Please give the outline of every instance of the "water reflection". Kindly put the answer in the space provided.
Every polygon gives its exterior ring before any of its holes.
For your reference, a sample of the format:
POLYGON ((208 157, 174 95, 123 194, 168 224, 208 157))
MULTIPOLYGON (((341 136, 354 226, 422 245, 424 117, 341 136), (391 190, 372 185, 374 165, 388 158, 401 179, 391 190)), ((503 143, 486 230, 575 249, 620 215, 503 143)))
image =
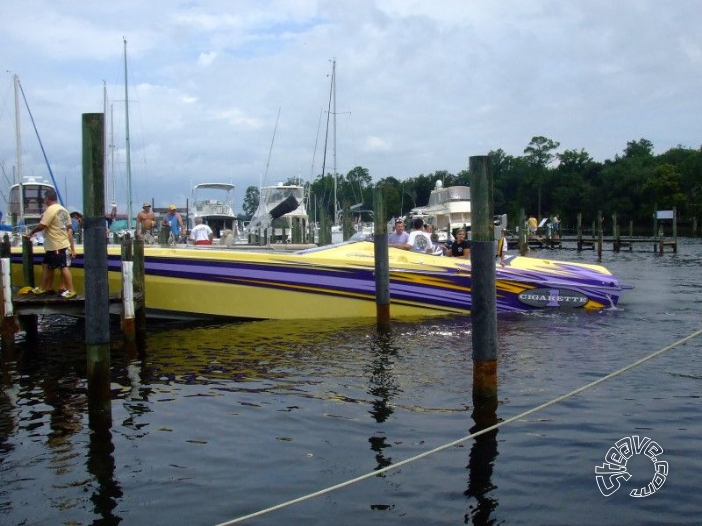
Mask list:
POLYGON ((90 473, 94 476, 96 484, 90 498, 94 505, 94 514, 102 518, 94 520, 94 524, 109 526, 119 524, 122 519, 113 513, 122 494, 121 486, 115 479, 114 447, 109 425, 105 425, 105 422, 100 420, 96 426, 91 426, 90 443, 89 441, 87 468, 90 473))
MULTIPOLYGON (((380 330, 372 344, 371 349, 373 358, 368 367, 369 381, 368 394, 372 397, 370 413, 377 423, 384 423, 393 413, 391 400, 401 392, 398 386, 397 378, 393 373, 394 363, 397 353, 392 334, 384 330, 380 330)), ((392 464, 392 457, 386 457, 385 450, 390 447, 385 436, 370 436, 369 441, 377 463, 376 469, 381 469, 392 464)))
MULTIPOLYGON (((472 500, 468 510, 464 518, 464 523, 482 526, 496 523, 493 515, 498 505, 497 499, 491 494, 496 488, 492 481, 495 460, 498 454, 497 447, 497 436, 498 430, 492 430, 474 438, 474 442, 470 452, 467 469, 469 470, 468 486, 463 495, 472 500), (474 498, 476 504, 472 503, 474 498)), ((498 404, 497 397, 483 398, 473 397, 474 409, 472 415, 475 425, 470 429, 470 433, 474 433, 492 426, 498 423, 496 411, 498 404)))

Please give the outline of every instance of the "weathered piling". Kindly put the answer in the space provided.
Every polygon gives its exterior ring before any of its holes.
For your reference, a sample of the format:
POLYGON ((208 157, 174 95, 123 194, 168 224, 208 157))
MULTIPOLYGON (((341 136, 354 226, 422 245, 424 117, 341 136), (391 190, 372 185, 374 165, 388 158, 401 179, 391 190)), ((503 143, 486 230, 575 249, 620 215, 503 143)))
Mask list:
POLYGON ((85 325, 85 336, 86 342, 89 418, 93 424, 111 422, 110 360, 109 296, 106 237, 104 210, 104 114, 83 114, 82 119, 83 173, 84 239, 85 301, 86 320, 85 325))
POLYGON ((602 215, 602 211, 598 211, 597 218, 597 256, 600 260, 602 256, 603 246, 603 237, 604 239, 603 227, 604 219, 602 215))
POLYGON ((376 302, 377 312, 377 324, 379 328, 384 329, 389 328, 390 318, 389 266, 387 224, 382 189, 376 188, 374 194, 374 243, 375 265, 376 302))
POLYGON ((27 286, 34 287, 35 285, 34 267, 33 256, 33 245, 30 239, 26 236, 22 236, 22 251, 23 271, 24 285, 27 286))
POLYGON ((18 328, 12 302, 11 273, 11 245, 8 234, 4 234, 0 250, 1 270, 2 286, 1 290, 2 296, 2 320, 0 332, 3 354, 14 348, 14 337, 18 328))
POLYGON ((528 227, 525 218, 526 217, 524 209, 520 209, 519 216, 519 251, 521 256, 525 256, 529 250, 528 243, 528 227))
POLYGON ((469 166, 471 185, 472 220, 471 263, 472 268, 471 287, 472 306, 471 311, 473 329, 472 333, 473 363, 473 395, 481 398, 497 396, 497 329, 495 275, 495 250, 493 220, 493 191, 491 162, 489 156, 474 156, 469 158, 469 166))
POLYGON ((144 298, 145 288, 144 265, 144 241, 137 239, 132 240, 128 234, 122 239, 121 252, 122 276, 122 307, 121 322, 123 336, 129 352, 134 350, 138 335, 145 331, 145 319, 144 298))

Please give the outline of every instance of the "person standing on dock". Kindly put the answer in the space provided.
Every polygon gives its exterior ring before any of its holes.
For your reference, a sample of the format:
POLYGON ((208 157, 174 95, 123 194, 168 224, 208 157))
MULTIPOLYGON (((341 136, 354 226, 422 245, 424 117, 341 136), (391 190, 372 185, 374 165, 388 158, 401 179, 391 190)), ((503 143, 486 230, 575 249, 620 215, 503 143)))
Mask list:
POLYGON ((215 235, 209 225, 204 224, 202 217, 199 216, 194 218, 195 225, 190 232, 189 239, 194 245, 211 245, 215 235))
POLYGON ((59 204, 55 190, 49 188, 44 195, 46 208, 38 224, 25 237, 30 238, 41 231, 44 236, 44 248, 45 252, 42 267, 42 273, 41 286, 32 289, 32 293, 38 295, 51 294, 53 291, 54 271, 59 268, 61 275, 61 286, 66 288, 59 292, 59 296, 66 299, 70 299, 76 297, 69 265, 69 261, 75 257, 75 250, 71 220, 68 210, 59 204), (70 248, 70 256, 66 253, 70 248))
POLYGON ((173 243, 178 243, 180 236, 181 232, 184 232, 185 230, 182 219, 180 215, 177 211, 177 207, 172 204, 169 207, 169 211, 164 217, 162 225, 170 228, 170 232, 173 237, 173 243))
POLYGON ((531 236, 535 236, 537 232, 538 224, 538 222, 536 218, 535 218, 532 213, 528 219, 527 223, 528 225, 529 233, 531 236))
POLYGON ((553 235, 554 239, 559 239, 560 237, 560 218, 559 214, 556 214, 553 219, 552 221, 553 231, 553 235))
POLYGON ((137 214, 136 234, 138 239, 142 239, 151 244, 155 242, 155 239, 153 235, 153 229, 156 224, 155 215, 149 202, 144 202, 142 211, 137 214))

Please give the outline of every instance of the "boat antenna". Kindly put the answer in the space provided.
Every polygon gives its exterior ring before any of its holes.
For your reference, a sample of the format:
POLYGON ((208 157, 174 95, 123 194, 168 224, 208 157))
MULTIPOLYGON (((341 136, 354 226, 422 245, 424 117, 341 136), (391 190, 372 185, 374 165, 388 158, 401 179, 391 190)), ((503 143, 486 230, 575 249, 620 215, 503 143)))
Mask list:
POLYGON ((18 77, 19 76, 15 75, 16 81, 23 98, 26 107, 36 135, 46 164, 50 175, 53 186, 56 191, 59 203, 64 207, 65 205, 61 195, 52 170, 37 128, 34 119, 24 92, 18 77))
POLYGON ((131 230, 132 212, 132 190, 131 169, 130 146, 129 123, 128 73, 127 70, 127 41, 125 37, 123 37, 124 47, 124 69, 125 81, 124 85, 125 93, 125 115, 126 137, 126 169, 128 188, 127 211, 127 228, 131 230))

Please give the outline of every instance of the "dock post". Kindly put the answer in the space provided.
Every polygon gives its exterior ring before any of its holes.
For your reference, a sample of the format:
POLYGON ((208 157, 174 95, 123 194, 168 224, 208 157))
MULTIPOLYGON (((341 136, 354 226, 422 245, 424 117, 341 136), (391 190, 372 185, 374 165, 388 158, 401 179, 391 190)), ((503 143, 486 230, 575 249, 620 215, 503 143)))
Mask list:
POLYGON ((603 229, 604 219, 601 211, 598 211, 597 222, 597 254, 599 260, 602 256, 603 242, 603 229))
POLYGON ((697 227, 698 229, 697 221, 697 216, 695 216, 694 218, 693 216, 692 230, 692 234, 691 232, 692 237, 696 237, 697 235, 697 227))
POLYGON ((85 299, 86 318, 85 323, 85 332, 87 359, 88 403, 90 426, 102 427, 111 422, 110 355, 109 296, 107 256, 107 242, 105 228, 104 171, 104 115, 100 113, 82 115, 83 179, 85 299))
POLYGON ((673 208, 673 223, 672 227, 673 243, 673 252, 677 254, 677 245, 678 247, 677 238, 677 211, 675 205, 673 208))
POLYGON ((472 156, 469 160, 469 165, 472 206, 471 276, 472 320, 473 396, 481 398, 493 397, 497 396, 497 330, 495 268, 495 251, 493 217, 493 186, 491 160, 489 156, 472 156))
POLYGON ((23 269, 24 285, 26 286, 35 287, 35 280, 33 256, 33 244, 29 238, 22 236, 22 253, 23 269))
POLYGON ((619 229, 617 219, 617 214, 616 212, 612 215, 613 223, 613 237, 614 241, 613 244, 613 248, 614 252, 620 252, 621 243, 619 233, 619 229))
POLYGON ((376 188, 374 192, 374 242, 376 301, 377 323, 378 328, 382 330, 388 330, 390 321, 389 265, 387 224, 386 220, 385 209, 383 198, 383 193, 381 188, 376 188))
POLYGON ((122 308, 121 321, 122 331, 125 343, 132 345, 136 342, 135 321, 134 288, 134 262, 131 237, 127 234, 123 238, 121 246, 122 287, 122 308))
POLYGON ((582 237, 582 213, 579 212, 577 215, 576 231, 577 241, 577 251, 582 251, 583 246, 582 237))
POLYGON ((520 213, 519 220, 519 251, 521 256, 525 256, 528 251, 528 228, 525 219, 525 212, 523 208, 518 212, 520 213))
POLYGON ((143 240, 135 238, 134 243, 134 275, 133 279, 134 287, 134 292, 141 298, 137 304, 135 315, 135 329, 137 341, 143 341, 146 331, 146 316, 145 307, 146 303, 145 276, 144 245, 145 245, 143 240))
POLYGON ((8 234, 4 234, 0 249, 2 288, 1 286, 2 304, 2 318, 1 322, 2 326, 0 330, 3 358, 14 349, 15 341, 14 336, 18 329, 12 301, 11 276, 11 245, 8 234))

